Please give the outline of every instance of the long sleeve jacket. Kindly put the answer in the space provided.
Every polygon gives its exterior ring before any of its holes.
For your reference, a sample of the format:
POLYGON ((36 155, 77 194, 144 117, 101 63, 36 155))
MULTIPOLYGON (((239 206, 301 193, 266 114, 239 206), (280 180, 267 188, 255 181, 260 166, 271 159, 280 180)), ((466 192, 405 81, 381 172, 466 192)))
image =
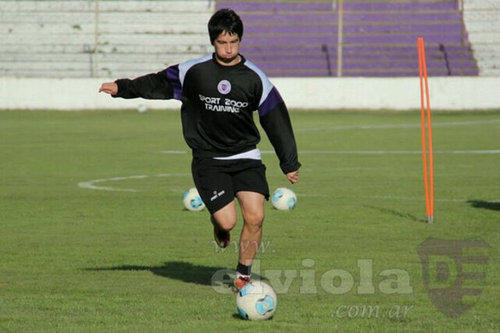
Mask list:
POLYGON ((298 170, 300 166, 297 154, 297 148, 288 112, 284 102, 278 91, 260 69, 242 56, 240 62, 233 66, 224 66, 219 64, 212 55, 171 66, 160 72, 145 75, 132 80, 128 79, 115 80, 118 86, 118 94, 113 97, 132 98, 140 97, 148 99, 176 99, 181 101, 181 119, 185 141, 192 150, 195 157, 226 157, 255 149, 261 138, 253 117, 254 111, 258 111, 259 120, 278 156, 282 171, 286 173, 298 170))

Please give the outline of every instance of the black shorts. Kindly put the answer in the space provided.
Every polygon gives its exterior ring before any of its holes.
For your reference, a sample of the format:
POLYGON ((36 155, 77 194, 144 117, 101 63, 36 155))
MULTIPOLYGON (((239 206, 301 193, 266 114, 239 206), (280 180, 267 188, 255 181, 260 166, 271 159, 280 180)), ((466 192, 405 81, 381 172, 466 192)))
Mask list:
POLYGON ((205 205, 211 214, 214 213, 234 200, 236 193, 240 191, 250 191, 263 194, 267 200, 269 197, 269 188, 265 174, 266 166, 259 160, 247 159, 225 160, 218 160, 210 158, 193 158, 192 165, 192 174, 195 185, 205 205))

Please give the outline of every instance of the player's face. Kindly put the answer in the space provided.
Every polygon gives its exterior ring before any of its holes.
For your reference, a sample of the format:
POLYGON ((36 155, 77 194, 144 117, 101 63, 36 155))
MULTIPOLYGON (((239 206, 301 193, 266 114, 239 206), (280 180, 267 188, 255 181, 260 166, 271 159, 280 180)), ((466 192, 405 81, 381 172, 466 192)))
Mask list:
POLYGON ((215 39, 214 44, 216 56, 217 61, 222 65, 229 66, 237 64, 240 60, 239 53, 240 39, 237 34, 229 34, 225 31, 224 31, 215 39))

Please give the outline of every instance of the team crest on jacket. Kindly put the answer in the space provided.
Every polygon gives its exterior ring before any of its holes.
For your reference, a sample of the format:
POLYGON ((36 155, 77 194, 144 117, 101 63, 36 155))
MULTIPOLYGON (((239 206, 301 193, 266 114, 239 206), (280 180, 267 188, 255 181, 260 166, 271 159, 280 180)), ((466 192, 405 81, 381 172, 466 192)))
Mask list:
POLYGON ((220 93, 225 95, 229 93, 231 90, 231 83, 227 80, 223 80, 219 82, 217 87, 219 92, 220 93))

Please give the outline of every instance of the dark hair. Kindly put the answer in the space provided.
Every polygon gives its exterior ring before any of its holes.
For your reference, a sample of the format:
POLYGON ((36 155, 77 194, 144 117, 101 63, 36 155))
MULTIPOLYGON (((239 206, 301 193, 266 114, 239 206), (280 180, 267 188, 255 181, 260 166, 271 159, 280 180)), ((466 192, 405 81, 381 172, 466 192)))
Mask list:
POLYGON ((227 8, 223 8, 214 13, 210 19, 208 23, 208 27, 210 39, 211 44, 213 45, 215 40, 219 35, 225 31, 229 34, 237 34, 241 41, 243 34, 243 24, 239 16, 232 10, 227 8))

